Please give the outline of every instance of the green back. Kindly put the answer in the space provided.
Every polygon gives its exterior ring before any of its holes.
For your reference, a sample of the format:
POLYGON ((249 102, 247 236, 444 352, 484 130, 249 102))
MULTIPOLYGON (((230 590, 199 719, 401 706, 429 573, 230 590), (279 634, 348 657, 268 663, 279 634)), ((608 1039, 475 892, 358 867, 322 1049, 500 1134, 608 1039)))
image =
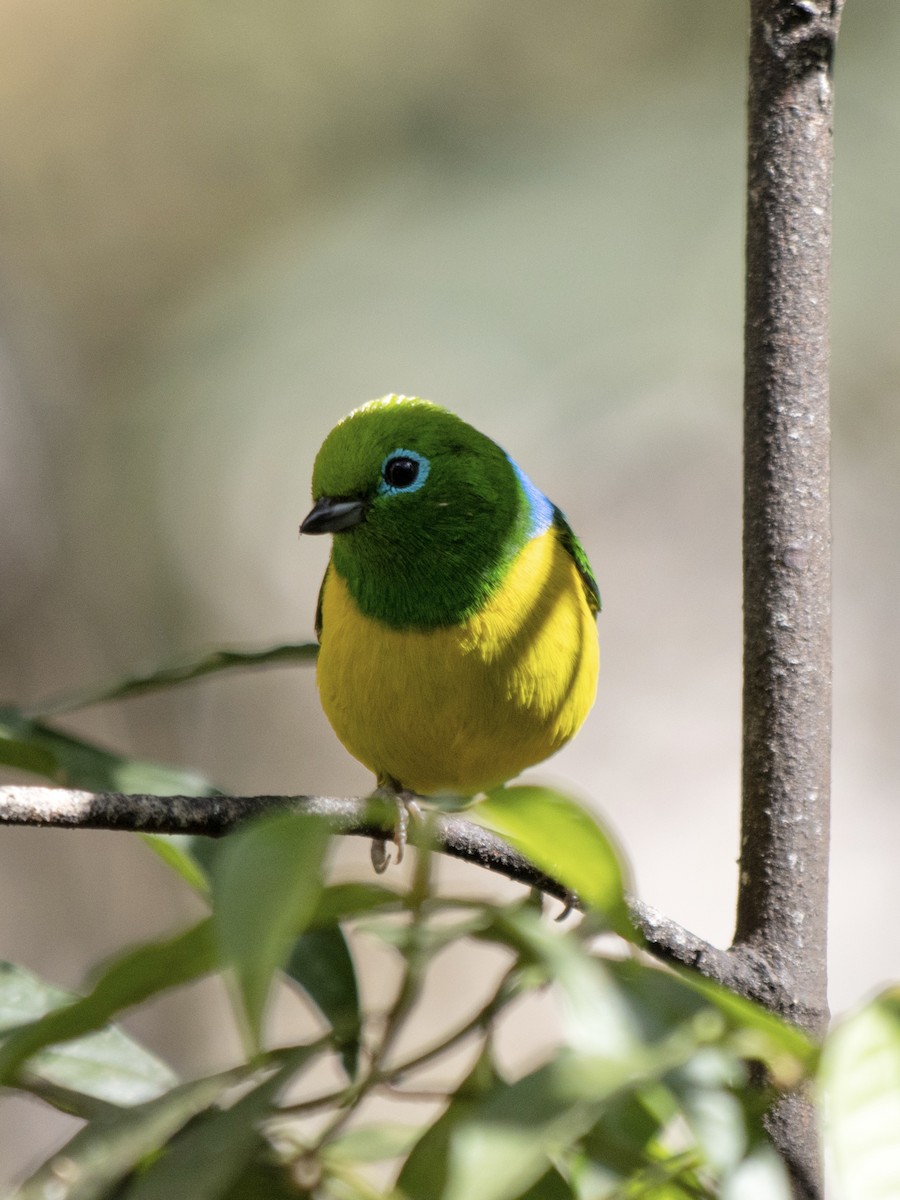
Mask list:
POLYGON ((571 529, 566 518, 560 509, 553 506, 553 522, 561 542, 574 561, 584 586, 587 601, 592 613, 597 614, 601 609, 601 598, 598 586, 587 555, 580 541, 571 529))

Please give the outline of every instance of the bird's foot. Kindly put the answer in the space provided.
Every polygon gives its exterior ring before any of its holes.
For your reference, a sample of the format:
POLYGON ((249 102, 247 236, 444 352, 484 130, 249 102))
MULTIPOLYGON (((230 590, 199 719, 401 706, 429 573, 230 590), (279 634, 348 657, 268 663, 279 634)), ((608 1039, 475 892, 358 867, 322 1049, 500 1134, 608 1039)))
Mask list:
MULTIPOLYGON (((422 811, 415 793, 406 789, 381 785, 376 793, 394 802, 396 809, 394 833, 392 840, 397 847, 396 864, 402 862, 406 845, 410 815, 415 820, 421 822, 423 818, 422 811)), ((388 838, 375 838, 371 844, 371 859, 374 870, 379 874, 385 873, 391 861, 387 848, 388 838)))
MULTIPOLYGON (((580 907, 580 901, 578 895, 574 891, 568 890, 563 895, 557 897, 564 906, 560 912, 553 918, 556 923, 565 921, 570 915, 580 907)), ((546 912, 545 903, 549 896, 538 887, 534 886, 531 890, 530 902, 535 905, 542 914, 546 912)))

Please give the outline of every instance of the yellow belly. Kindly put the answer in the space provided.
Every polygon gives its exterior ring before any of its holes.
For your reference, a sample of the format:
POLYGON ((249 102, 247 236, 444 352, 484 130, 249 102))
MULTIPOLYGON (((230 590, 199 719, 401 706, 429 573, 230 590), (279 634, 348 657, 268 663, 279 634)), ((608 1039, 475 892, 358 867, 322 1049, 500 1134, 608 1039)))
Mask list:
POLYGON ((594 701, 599 663, 596 624, 574 563, 552 529, 527 544, 511 568, 503 586, 479 613, 460 626, 429 631, 395 630, 361 613, 336 570, 329 570, 322 598, 322 632, 317 674, 322 706, 343 745, 382 780, 388 777, 422 795, 451 792, 469 795, 506 781, 559 749, 578 730, 594 701))

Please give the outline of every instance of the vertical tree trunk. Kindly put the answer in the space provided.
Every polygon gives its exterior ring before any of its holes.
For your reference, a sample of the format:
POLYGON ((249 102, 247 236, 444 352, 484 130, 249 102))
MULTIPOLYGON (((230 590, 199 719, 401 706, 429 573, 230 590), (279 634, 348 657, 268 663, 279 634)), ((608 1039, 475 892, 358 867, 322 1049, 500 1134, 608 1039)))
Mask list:
MULTIPOLYGON (((751 0, 745 359, 743 800, 739 895, 735 946, 763 961, 775 982, 770 1006, 816 1035, 827 1022, 826 939, 831 707, 828 335, 832 160, 832 60, 842 0, 751 0)), ((806 1099, 796 1096, 773 1110, 769 1130, 789 1166, 797 1197, 819 1197, 822 1188, 814 1116, 806 1099)))

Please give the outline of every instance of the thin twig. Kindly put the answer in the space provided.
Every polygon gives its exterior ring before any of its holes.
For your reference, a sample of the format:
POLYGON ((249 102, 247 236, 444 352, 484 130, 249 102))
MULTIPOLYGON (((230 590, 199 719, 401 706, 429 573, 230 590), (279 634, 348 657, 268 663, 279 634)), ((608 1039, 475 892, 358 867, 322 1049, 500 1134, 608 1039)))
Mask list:
MULTIPOLYGON (((366 1081, 365 1090, 388 1089, 392 1096, 405 1099, 424 1096, 426 1092, 400 1089, 398 1085, 401 1080, 447 1053, 476 1032, 484 1033, 486 1027, 515 995, 514 980, 520 968, 517 963, 505 972, 488 1003, 453 1033, 438 1043, 402 1062, 388 1068, 374 1068, 366 1081)), ((334 1105, 347 1106, 356 1095, 356 1088, 345 1088, 305 1100, 281 1106, 278 1110, 278 1116, 298 1115, 334 1105)), ((435 1091, 429 1098, 446 1100, 449 1094, 435 1091)))

